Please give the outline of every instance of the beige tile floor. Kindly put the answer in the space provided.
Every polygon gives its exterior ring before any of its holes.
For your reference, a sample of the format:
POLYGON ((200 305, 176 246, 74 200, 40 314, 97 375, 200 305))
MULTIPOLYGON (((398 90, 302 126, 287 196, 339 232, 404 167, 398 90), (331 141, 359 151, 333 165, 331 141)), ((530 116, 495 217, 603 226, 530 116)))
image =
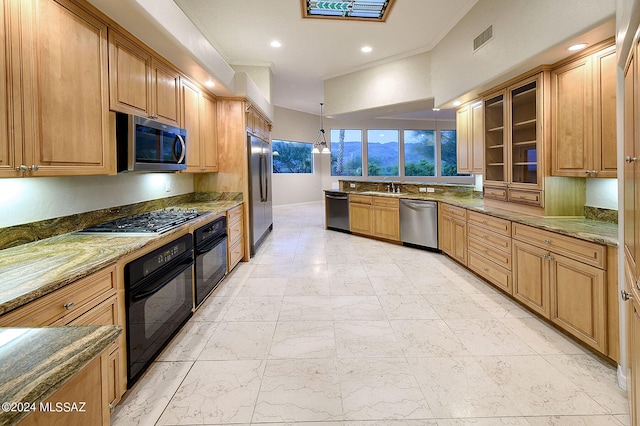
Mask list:
POLYGON ((441 254, 394 245, 324 229, 322 203, 275 207, 274 230, 250 262, 240 264, 198 311, 113 412, 111 425, 259 425, 352 426, 399 425, 628 425, 627 395, 616 386, 616 370, 441 254))

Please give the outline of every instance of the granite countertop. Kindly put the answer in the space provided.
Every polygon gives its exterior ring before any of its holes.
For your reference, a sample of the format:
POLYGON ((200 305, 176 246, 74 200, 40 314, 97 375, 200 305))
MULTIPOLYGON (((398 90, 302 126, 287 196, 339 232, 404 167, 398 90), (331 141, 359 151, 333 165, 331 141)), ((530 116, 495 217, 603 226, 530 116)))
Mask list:
POLYGON ((581 217, 538 217, 484 205, 483 198, 465 197, 460 197, 448 194, 414 193, 397 194, 373 191, 325 190, 326 192, 383 196, 398 198, 437 201, 465 208, 470 210, 500 218, 577 238, 610 246, 617 247, 619 242, 617 224, 588 219, 581 217))
POLYGON ((204 223, 210 218, 242 203, 237 201, 203 201, 182 204, 175 206, 182 208, 196 208, 201 212, 208 213, 182 226, 159 236, 138 236, 86 235, 74 233, 68 233, 11 248, 0 250, 0 315, 25 304, 112 264, 121 258, 136 251, 157 240, 184 231, 186 226, 192 226, 200 222, 204 223))
MULTIPOLYGON (((28 403, 37 409, 40 403, 50 396, 78 371, 106 349, 122 332, 121 326, 107 326, 48 327, 38 328, 0 328, 0 403, 28 403)), ((0 425, 15 424, 29 412, 20 412, 18 404, 13 407, 15 411, 7 410, 4 404, 0 414, 0 425)))

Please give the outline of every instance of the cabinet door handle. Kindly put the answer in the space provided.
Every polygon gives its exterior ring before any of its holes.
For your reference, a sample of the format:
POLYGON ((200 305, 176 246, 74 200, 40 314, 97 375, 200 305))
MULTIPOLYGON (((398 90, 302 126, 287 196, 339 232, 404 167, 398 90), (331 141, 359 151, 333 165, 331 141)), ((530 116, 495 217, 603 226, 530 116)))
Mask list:
POLYGON ((482 269, 486 272, 487 272, 490 270, 486 267, 485 267, 482 269))
POLYGON ((16 171, 25 172, 29 170, 29 168, 25 165, 21 165, 17 167, 16 166, 16 171))
POLYGON ((551 240, 547 239, 546 239, 543 241, 547 244, 550 244, 551 242, 551 240))
POLYGON ((621 290, 620 294, 623 301, 627 301, 631 299, 631 300, 634 299, 631 293, 630 293, 625 290, 621 290))
POLYGON ((71 302, 66 303, 62 306, 67 310, 72 310, 75 306, 75 304, 72 300, 71 302))
POLYGON ((637 157, 632 157, 628 155, 626 156, 625 157, 625 162, 627 163, 631 163, 637 161, 637 157))
POLYGON ((39 170, 39 166, 37 165, 33 165, 27 168, 32 171, 37 171, 39 170))

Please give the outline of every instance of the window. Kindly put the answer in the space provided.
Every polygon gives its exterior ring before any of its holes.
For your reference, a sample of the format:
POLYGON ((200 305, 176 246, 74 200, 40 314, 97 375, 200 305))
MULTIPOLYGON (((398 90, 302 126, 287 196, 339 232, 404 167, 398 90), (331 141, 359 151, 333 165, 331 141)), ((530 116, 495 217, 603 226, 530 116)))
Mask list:
POLYGON ((457 146, 455 124, 455 111, 451 111, 453 116, 444 120, 424 121, 424 128, 372 129, 330 129, 331 176, 360 176, 374 180, 379 180, 385 177, 396 177, 409 182, 457 183, 473 184, 476 177, 457 173, 457 146))
POLYGON ((295 142, 279 140, 273 140, 272 144, 273 158, 273 173, 313 173, 313 165, 312 144, 301 142, 295 142))
POLYGON ((433 130, 404 130, 404 176, 435 176, 435 167, 436 161, 435 157, 436 147, 436 132, 433 130))
POLYGON ((441 157, 441 176, 470 176, 463 174, 457 174, 457 145, 456 130, 441 130, 440 133, 441 157))
POLYGON ((363 156, 362 151, 362 131, 358 129, 331 129, 330 135, 331 155, 331 176, 363 176, 362 160, 363 156))
POLYGON ((368 176, 399 176, 399 130, 367 130, 368 170, 368 176))

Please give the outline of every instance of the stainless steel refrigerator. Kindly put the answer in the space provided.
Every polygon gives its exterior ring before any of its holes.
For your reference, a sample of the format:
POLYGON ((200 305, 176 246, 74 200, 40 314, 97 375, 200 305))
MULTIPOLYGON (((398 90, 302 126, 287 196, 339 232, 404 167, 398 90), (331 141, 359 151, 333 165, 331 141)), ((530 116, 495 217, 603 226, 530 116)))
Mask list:
POLYGON ((247 139, 249 154, 249 173, 250 177, 249 184, 249 192, 250 196, 249 200, 250 234, 250 255, 254 256, 258 247, 273 228, 272 201, 272 156, 271 145, 267 142, 253 135, 248 134, 247 139))

